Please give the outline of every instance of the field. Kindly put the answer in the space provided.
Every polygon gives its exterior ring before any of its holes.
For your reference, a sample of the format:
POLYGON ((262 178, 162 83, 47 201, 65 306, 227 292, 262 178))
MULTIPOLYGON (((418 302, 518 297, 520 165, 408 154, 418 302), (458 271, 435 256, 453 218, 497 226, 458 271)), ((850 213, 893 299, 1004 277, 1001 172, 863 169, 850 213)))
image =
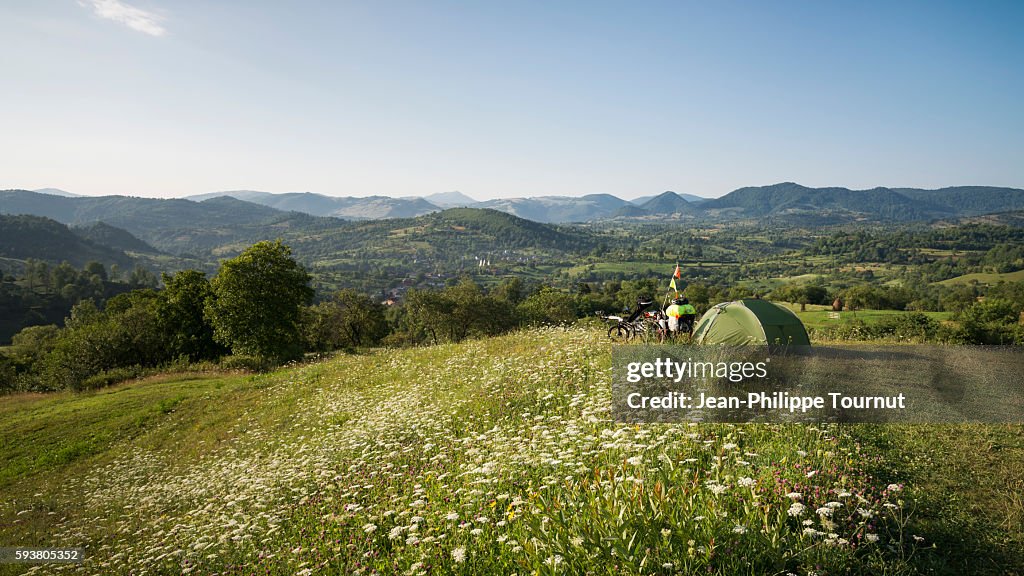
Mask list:
MULTIPOLYGON (((351 355, 262 375, 197 375, 154 378, 92 393, 12 396, 0 403, 0 544, 86 547, 86 573, 217 574, 787 574, 1018 574, 1024 572, 1024 500, 1024 435, 1020 426, 995 426, 623 425, 609 421, 609 347, 595 330, 542 329, 459 344, 351 355)), ((73 571, 75 566, 48 565, 38 573, 73 571)), ((1 574, 17 573, 21 566, 0 564, 1 574)))
POLYGON ((998 273, 971 273, 941 281, 939 284, 947 285, 966 284, 976 283, 992 285, 1002 281, 1011 282, 1019 282, 1024 281, 1024 270, 1019 270, 1014 272, 997 274, 998 273))
MULTIPOLYGON (((807 328, 825 328, 851 324, 858 321, 867 324, 872 324, 883 318, 907 314, 908 312, 892 310, 869 310, 841 311, 838 318, 830 317, 831 307, 826 306, 808 305, 806 310, 801 313, 799 304, 785 304, 791 309, 795 311, 807 328)), ((922 312, 927 316, 940 322, 948 320, 953 316, 951 312, 922 312)))

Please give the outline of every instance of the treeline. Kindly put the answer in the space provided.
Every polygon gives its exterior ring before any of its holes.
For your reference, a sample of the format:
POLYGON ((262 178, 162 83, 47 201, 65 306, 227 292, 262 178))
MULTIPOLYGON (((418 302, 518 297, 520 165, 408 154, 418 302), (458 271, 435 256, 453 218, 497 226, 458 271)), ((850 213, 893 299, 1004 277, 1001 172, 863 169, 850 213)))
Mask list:
POLYGON ((26 326, 54 323, 62 323, 75 303, 88 299, 101 303, 112 297, 135 288, 154 287, 158 284, 158 278, 148 270, 137 267, 127 273, 114 264, 108 269, 98 261, 87 262, 80 270, 65 261, 55 266, 40 260, 28 259, 23 265, 21 275, 8 274, 0 275, 0 344, 9 342, 11 337, 26 326))
POLYGON ((934 282, 973 272, 985 272, 1004 273, 1024 269, 1024 229, 986 224, 970 224, 955 227, 885 232, 862 230, 836 233, 818 240, 804 252, 808 255, 829 256, 842 264, 870 262, 907 265, 913 265, 923 281, 934 282))
POLYGON ((20 331, 0 358, 0 389, 21 390, 89 389, 133 377, 155 368, 206 366, 217 360, 224 367, 261 368, 301 357, 306 348, 301 328, 302 307, 314 298, 308 273, 291 257, 290 249, 279 242, 261 242, 222 264, 213 280, 200 271, 188 270, 164 277, 164 289, 138 289, 111 297, 101 310, 90 298, 75 304, 62 329, 55 325, 31 326, 20 331))
POLYGON ((1021 323, 1024 312, 1024 284, 1015 282, 1002 282, 993 286, 963 285, 952 286, 930 285, 921 290, 898 286, 882 286, 863 284, 833 292, 818 284, 789 284, 776 289, 770 293, 770 299, 806 305, 832 305, 837 297, 846 310, 891 310, 910 311, 914 313, 884 318, 873 324, 858 322, 819 332, 818 336, 831 339, 858 340, 891 339, 909 341, 961 344, 1024 344, 1024 327, 1021 323), (922 313, 924 311, 951 311, 954 323, 941 323, 922 313))
MULTIPOLYGON (((89 390, 158 370, 225 368, 261 369, 302 358, 304 354, 381 345, 410 345, 460 341, 469 337, 494 335, 528 325, 570 323, 599 311, 610 313, 633 307, 638 299, 660 294, 655 280, 578 284, 571 293, 543 285, 528 287, 515 277, 487 290, 467 278, 437 290, 409 290, 402 306, 387 307, 376 300, 348 288, 314 305, 310 274, 296 261, 288 247, 279 242, 259 242, 236 257, 223 262, 213 279, 194 269, 163 276, 163 289, 147 287, 115 295, 100 305, 88 297, 73 306, 62 327, 52 324, 25 327, 13 337, 12 344, 0 353, 0 390, 89 390)), ((699 306, 712 299, 746 296, 691 284, 686 291, 699 306)), ((30 270, 41 279, 38 267, 30 270)))

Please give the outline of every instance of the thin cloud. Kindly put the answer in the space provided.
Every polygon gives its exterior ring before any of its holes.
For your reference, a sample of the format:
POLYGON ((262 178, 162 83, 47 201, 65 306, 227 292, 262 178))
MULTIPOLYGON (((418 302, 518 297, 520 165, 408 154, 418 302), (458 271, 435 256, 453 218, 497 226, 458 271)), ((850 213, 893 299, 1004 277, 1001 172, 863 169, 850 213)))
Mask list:
POLYGON ((79 4, 85 7, 91 7, 96 16, 122 24, 134 30, 156 37, 166 35, 166 30, 159 22, 163 19, 159 15, 124 3, 119 0, 79 0, 79 4))

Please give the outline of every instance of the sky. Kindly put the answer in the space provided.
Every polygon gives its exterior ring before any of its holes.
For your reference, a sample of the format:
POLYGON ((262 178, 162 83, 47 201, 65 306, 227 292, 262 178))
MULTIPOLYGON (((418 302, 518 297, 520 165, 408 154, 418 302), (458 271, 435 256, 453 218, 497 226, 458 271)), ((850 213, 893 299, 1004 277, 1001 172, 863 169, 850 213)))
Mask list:
POLYGON ((0 188, 58 188, 79 194, 177 197, 222 190, 309 191, 336 196, 421 196, 455 189, 479 200, 503 197, 608 193, 629 199, 670 190, 714 198, 742 186, 792 181, 811 186, 934 188, 955 185, 1024 186, 1024 2, 683 2, 371 0, 322 2, 237 0, 36 0, 0 3, 0 35, 6 44, 0 59, 0 188))

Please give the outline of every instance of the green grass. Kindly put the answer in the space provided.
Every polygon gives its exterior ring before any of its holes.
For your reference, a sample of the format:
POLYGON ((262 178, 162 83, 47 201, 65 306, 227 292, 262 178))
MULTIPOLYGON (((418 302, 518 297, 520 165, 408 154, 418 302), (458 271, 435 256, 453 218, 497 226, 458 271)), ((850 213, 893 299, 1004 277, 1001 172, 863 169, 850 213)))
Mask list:
MULTIPOLYGON (((855 322, 862 322, 869 325, 875 323, 884 318, 908 314, 912 312, 892 310, 869 310, 843 311, 839 313, 839 319, 830 318, 831 307, 822 305, 808 305, 805 311, 800 311, 800 304, 778 302, 794 311, 807 328, 825 328, 851 324, 855 322)), ((941 322, 949 320, 953 314, 949 312, 922 312, 927 316, 941 322)))
MULTIPOLYGON (((0 541, 5 545, 87 546, 87 573, 227 573, 312 574, 327 573, 554 574, 787 573, 912 574, 1005 573, 993 565, 969 560, 991 558, 1012 571, 1021 565, 1021 497, 1021 427, 846 427, 831 425, 622 425, 608 419, 610 350, 598 331, 545 329, 459 344, 351 355, 267 375, 152 378, 89 394, 22 395, 4 398, 0 408, 0 541), (813 511, 839 501, 829 521, 813 511), (807 508, 791 517, 792 491, 807 508), (803 520, 811 520, 815 534, 805 534, 803 520)), ((19 567, 0 564, 0 574, 15 573, 19 567)))
POLYGON ((1020 270, 1015 272, 1005 273, 971 273, 938 282, 940 284, 949 286, 951 285, 977 283, 980 284, 995 284, 1002 281, 1009 282, 1020 282, 1024 281, 1024 270, 1020 270))

